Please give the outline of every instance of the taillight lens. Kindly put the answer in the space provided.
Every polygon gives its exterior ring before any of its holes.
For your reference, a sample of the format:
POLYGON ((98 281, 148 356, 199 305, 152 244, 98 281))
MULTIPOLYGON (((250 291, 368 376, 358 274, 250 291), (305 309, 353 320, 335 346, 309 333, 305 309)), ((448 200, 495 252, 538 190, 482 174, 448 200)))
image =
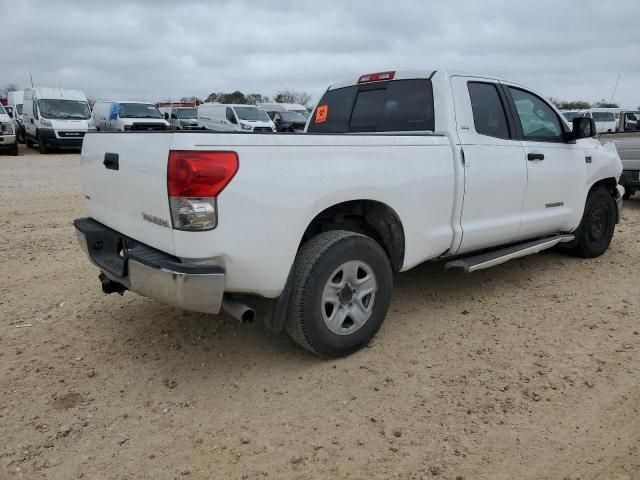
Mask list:
POLYGON ((236 152, 228 151, 170 151, 168 165, 168 191, 173 225, 174 229, 197 231, 198 230, 209 230, 215 228, 217 224, 217 211, 216 198, 232 179, 238 170, 239 162, 236 152))

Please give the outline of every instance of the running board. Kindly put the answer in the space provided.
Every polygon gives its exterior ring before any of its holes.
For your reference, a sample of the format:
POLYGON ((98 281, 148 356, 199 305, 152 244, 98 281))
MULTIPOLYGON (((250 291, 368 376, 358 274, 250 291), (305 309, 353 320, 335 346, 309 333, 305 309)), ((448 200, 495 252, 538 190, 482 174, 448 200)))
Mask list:
POLYGON ((506 262, 513 259, 518 258, 537 253, 550 248, 558 244, 572 241, 575 237, 570 234, 559 234, 554 236, 510 246, 505 248, 474 256, 463 258, 445 263, 445 270, 460 269, 465 273, 469 273, 478 270, 489 268, 506 262))

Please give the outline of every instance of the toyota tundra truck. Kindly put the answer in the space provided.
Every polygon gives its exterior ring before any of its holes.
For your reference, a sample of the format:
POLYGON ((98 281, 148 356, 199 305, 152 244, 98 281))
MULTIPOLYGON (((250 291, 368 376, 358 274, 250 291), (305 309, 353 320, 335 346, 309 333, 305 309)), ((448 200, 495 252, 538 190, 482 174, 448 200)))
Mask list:
POLYGON ((223 311, 246 323, 259 314, 272 331, 285 330, 297 344, 323 357, 342 357, 366 345, 381 327, 390 305, 394 275, 426 261, 443 261, 445 268, 471 272, 559 245, 583 258, 598 257, 610 246, 625 190, 617 184, 623 168, 614 145, 597 142, 595 126, 591 118, 575 118, 570 126, 555 107, 540 94, 518 84, 491 77, 454 74, 443 71, 385 71, 330 85, 310 117, 304 134, 271 135, 198 131, 114 133, 89 133, 84 140, 81 158, 81 174, 88 217, 74 220, 80 246, 98 269, 103 292, 122 294, 128 290, 182 309, 213 314, 223 311))

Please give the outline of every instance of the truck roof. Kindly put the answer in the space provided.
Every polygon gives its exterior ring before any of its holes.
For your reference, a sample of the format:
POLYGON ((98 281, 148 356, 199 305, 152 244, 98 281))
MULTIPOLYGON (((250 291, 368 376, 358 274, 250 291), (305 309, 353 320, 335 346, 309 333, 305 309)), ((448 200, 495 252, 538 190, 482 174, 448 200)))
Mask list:
MULTIPOLYGON (((384 74, 393 74, 392 80, 414 79, 418 79, 422 78, 429 79, 433 77, 436 73, 446 76, 467 76, 487 79, 497 81, 502 80, 497 77, 491 75, 481 74, 477 74, 469 72, 459 71, 433 70, 389 70, 389 71, 370 73, 366 73, 358 77, 336 83, 329 86, 328 90, 332 90, 349 86, 356 85, 362 81, 363 77, 384 74)), ((517 84, 514 82, 508 82, 510 83, 517 84)))

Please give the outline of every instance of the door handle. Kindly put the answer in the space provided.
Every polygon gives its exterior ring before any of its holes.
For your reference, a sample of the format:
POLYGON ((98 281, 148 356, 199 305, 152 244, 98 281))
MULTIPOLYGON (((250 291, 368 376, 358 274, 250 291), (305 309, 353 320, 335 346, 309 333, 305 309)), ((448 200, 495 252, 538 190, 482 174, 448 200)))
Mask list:
POLYGON ((115 170, 119 170, 119 155, 116 153, 105 153, 103 162, 104 166, 108 169, 115 170))
POLYGON ((539 160, 544 160, 544 154, 540 153, 528 153, 527 155, 527 159, 530 161, 539 160))

